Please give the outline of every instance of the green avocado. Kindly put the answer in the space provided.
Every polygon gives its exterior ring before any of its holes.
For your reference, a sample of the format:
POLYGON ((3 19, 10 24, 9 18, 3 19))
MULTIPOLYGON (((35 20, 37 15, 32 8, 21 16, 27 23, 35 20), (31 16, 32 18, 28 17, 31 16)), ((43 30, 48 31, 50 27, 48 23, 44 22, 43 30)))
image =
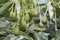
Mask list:
POLYGON ((20 31, 18 26, 17 26, 14 31, 14 35, 17 36, 20 34, 20 31))
POLYGON ((24 20, 27 22, 29 22, 29 14, 27 12, 24 17, 24 20))
POLYGON ((20 30, 24 31, 25 30, 27 25, 26 26, 26 22, 23 18, 21 21, 20 30))

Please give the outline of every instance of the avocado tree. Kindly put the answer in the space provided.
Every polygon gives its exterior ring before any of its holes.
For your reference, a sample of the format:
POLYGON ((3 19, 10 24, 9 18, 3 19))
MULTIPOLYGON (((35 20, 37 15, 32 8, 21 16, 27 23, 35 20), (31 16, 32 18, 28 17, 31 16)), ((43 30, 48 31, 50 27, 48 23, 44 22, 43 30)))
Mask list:
POLYGON ((60 1, 58 0, 3 0, 5 1, 1 0, 0 1, 0 40, 59 40, 60 38, 59 39, 60 31, 59 33, 60 25, 60 20, 59 22, 60 18, 60 1))

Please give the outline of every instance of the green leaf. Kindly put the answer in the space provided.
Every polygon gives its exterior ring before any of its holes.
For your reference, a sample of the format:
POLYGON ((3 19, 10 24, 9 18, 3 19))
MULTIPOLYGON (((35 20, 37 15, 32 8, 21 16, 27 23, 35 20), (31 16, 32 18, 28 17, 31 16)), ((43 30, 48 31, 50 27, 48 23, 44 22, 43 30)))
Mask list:
POLYGON ((7 2, 5 6, 4 4, 0 9, 0 14, 6 10, 12 3, 13 2, 7 2))

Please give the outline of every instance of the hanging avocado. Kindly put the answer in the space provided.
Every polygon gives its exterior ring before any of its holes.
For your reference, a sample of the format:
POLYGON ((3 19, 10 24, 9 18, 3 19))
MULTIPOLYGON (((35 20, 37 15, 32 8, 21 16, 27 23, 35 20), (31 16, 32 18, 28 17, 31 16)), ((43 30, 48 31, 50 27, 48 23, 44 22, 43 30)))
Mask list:
POLYGON ((30 17, 38 16, 38 15, 37 11, 31 10, 29 12, 30 17))
POLYGON ((24 17, 24 20, 27 22, 29 22, 29 14, 27 12, 24 17))
POLYGON ((17 25, 14 31, 14 35, 17 36, 20 34, 20 31, 18 26, 17 25))
POLYGON ((47 18, 46 17, 41 21, 44 23, 48 22, 47 21, 47 18))
POLYGON ((39 25, 41 27, 43 27, 44 26, 42 22, 40 22, 39 25))
POLYGON ((16 11, 14 5, 15 4, 12 4, 11 8, 10 11, 11 9, 9 16, 13 22, 14 21, 17 20, 17 16, 16 11))
POLYGON ((10 16, 9 17, 13 20, 17 20, 17 16, 16 13, 11 11, 10 14, 10 16))
POLYGON ((23 18, 21 21, 21 23, 20 30, 24 31, 26 28, 26 22, 23 18))

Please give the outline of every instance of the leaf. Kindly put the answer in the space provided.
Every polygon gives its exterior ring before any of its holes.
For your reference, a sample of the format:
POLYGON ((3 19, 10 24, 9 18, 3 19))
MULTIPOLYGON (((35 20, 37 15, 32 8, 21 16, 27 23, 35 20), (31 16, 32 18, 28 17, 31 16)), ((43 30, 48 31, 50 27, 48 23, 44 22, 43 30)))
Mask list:
POLYGON ((9 4, 3 5, 0 9, 0 14, 6 10, 12 3, 13 2, 6 2, 9 4))
POLYGON ((38 32, 38 35, 37 33, 39 40, 48 40, 48 35, 50 34, 42 32, 38 32))
POLYGON ((9 0, 3 0, 5 1, 1 0, 0 0, 0 4, 3 4, 7 2, 9 0))
POLYGON ((6 27, 9 23, 9 21, 5 20, 2 18, 0 18, 0 28, 6 27))

